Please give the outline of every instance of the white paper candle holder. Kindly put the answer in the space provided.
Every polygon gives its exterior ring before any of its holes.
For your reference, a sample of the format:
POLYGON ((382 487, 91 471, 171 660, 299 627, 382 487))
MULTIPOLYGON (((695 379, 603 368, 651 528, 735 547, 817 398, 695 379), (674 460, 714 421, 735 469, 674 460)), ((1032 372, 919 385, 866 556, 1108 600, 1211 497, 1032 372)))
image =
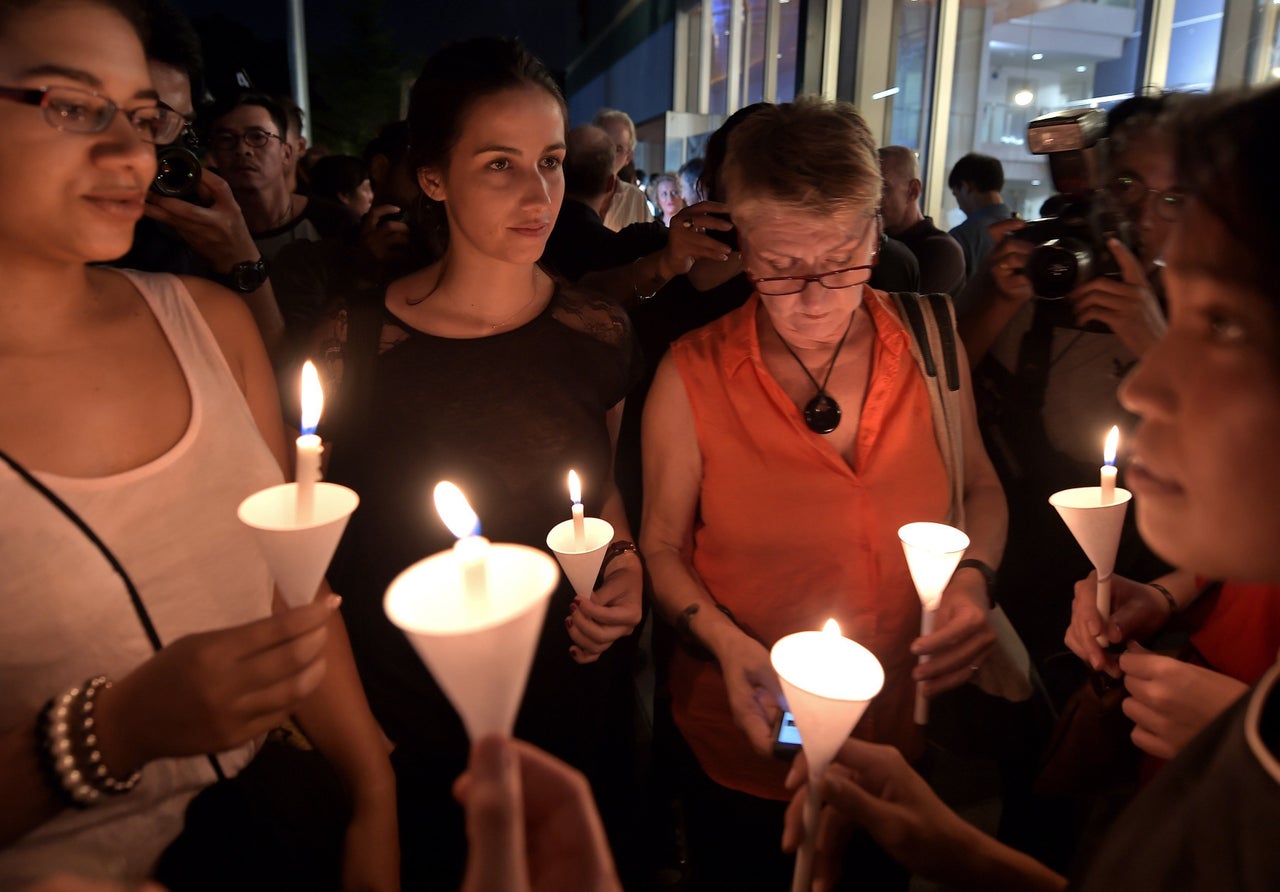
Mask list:
POLYGON ((346 486, 316 481, 309 520, 305 522, 298 517, 297 483, 285 483, 262 490, 242 500, 237 512, 239 518, 252 532, 268 564, 276 585, 286 603, 294 607, 308 603, 313 599, 352 513, 359 504, 359 496, 346 486))
POLYGON ((466 592, 459 559, 453 550, 437 553, 407 568, 389 585, 383 605, 390 620, 402 630, 460 716, 472 742, 492 733, 511 735, 550 599, 560 577, 555 562, 544 552, 521 545, 493 543, 485 554, 487 591, 479 595, 466 592))
POLYGON ((548 533, 546 541, 579 598, 590 599, 607 547, 613 539, 614 531, 612 525, 600 518, 584 517, 585 534, 582 548, 577 547, 573 519, 567 520, 558 524, 548 533))

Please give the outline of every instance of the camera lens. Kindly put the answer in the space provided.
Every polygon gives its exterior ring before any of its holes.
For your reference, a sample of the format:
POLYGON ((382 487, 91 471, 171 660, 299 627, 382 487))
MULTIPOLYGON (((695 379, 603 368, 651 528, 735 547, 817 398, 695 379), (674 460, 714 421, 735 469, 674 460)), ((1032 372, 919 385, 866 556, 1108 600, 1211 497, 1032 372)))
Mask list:
POLYGON ((194 195, 201 178, 201 164, 196 155, 189 150, 180 146, 164 146, 157 151, 157 173, 151 189, 162 195, 179 198, 186 198, 194 195))
POLYGON ((1087 281, 1093 277, 1094 257, 1089 245, 1072 238, 1059 238, 1049 240, 1031 251, 1026 264, 1026 273, 1031 282, 1036 295, 1046 298, 1064 298, 1079 282, 1087 281))

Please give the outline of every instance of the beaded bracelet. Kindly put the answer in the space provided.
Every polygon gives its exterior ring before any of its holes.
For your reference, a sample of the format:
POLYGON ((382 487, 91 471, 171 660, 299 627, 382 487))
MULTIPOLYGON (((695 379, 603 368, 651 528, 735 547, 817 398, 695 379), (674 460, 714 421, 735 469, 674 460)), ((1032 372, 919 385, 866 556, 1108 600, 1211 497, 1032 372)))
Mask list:
POLYGON ((83 773, 77 766, 70 734, 70 722, 73 702, 81 695, 79 687, 73 687, 55 699, 48 701, 37 720, 37 745, 39 760, 50 786, 67 805, 83 809, 95 804, 101 797, 100 791, 87 781, 83 773))
POLYGON ((83 773, 99 791, 112 795, 120 795, 132 791, 141 780, 141 770, 136 770, 124 780, 115 778, 103 762, 96 733, 95 700, 99 692, 112 686, 111 681, 105 676, 99 675, 86 682, 83 697, 80 704, 80 734, 78 740, 80 751, 84 753, 89 767, 83 773))

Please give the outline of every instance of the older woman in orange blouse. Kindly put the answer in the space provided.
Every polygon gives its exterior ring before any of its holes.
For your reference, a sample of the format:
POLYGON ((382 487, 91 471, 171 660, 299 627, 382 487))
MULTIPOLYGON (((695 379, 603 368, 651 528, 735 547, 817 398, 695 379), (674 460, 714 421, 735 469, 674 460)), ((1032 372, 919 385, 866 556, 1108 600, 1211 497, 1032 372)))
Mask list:
MULTIPOLYGON (((767 652, 777 638, 836 619, 846 634, 870 648, 886 668, 886 685, 859 725, 858 735, 899 746, 910 759, 922 754, 923 736, 911 717, 916 682, 928 697, 970 681, 992 644, 985 575, 974 567, 958 570, 943 596, 935 633, 919 638, 920 606, 895 532, 904 522, 947 519, 952 491, 934 432, 928 388, 910 352, 909 336, 887 295, 866 286, 876 258, 881 180, 873 141, 859 114, 847 103, 802 100, 761 110, 732 134, 724 173, 733 224, 739 231, 743 263, 757 291, 744 307, 677 342, 658 370, 644 418, 645 499, 643 537, 659 612, 714 660, 679 649, 670 666, 674 721, 710 781, 723 829, 720 864, 715 840, 707 841, 701 860, 694 828, 689 837, 695 871, 707 866, 723 885, 744 849, 752 852, 749 880, 761 880, 760 845, 776 851, 787 765, 769 755, 782 695, 767 652), (759 847, 748 839, 748 823, 762 826, 759 847)), ((997 566, 1007 530, 1003 495, 978 433, 965 378, 964 499, 971 558, 997 566)))

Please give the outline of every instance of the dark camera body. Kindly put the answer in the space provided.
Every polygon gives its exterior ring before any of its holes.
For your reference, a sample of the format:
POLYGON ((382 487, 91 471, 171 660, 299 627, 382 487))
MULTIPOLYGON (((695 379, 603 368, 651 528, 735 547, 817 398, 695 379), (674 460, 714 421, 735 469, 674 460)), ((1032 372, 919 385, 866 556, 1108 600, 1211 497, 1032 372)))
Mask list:
POLYGON ((189 149, 180 145, 168 145, 157 148, 157 173, 151 187, 152 191, 164 196, 177 198, 193 203, 197 203, 198 188, 201 178, 202 166, 199 158, 189 149))
POLYGON ((1098 196, 1091 195, 1069 203, 1058 216, 1032 221, 1011 236, 1034 245, 1026 264, 1025 271, 1037 296, 1054 299, 1064 297, 1079 285, 1101 276, 1119 278, 1121 271, 1106 243, 1109 238, 1116 238, 1132 248, 1133 241, 1127 222, 1104 207, 1098 196))
MULTIPOLYGON (((1121 271, 1106 242, 1113 237, 1133 250, 1137 244, 1126 217, 1116 212, 1107 193, 1102 187, 1102 172, 1105 167, 1106 114, 1093 108, 1052 113, 1029 122, 1027 144, 1033 154, 1047 154, 1055 188, 1068 200, 1059 216, 1033 221, 1011 235, 1034 246, 1024 269, 1037 296, 1053 299, 1064 297, 1080 285, 1103 275, 1120 279, 1121 271)), ((1091 323, 1086 329, 1107 331, 1104 325, 1091 323)))

